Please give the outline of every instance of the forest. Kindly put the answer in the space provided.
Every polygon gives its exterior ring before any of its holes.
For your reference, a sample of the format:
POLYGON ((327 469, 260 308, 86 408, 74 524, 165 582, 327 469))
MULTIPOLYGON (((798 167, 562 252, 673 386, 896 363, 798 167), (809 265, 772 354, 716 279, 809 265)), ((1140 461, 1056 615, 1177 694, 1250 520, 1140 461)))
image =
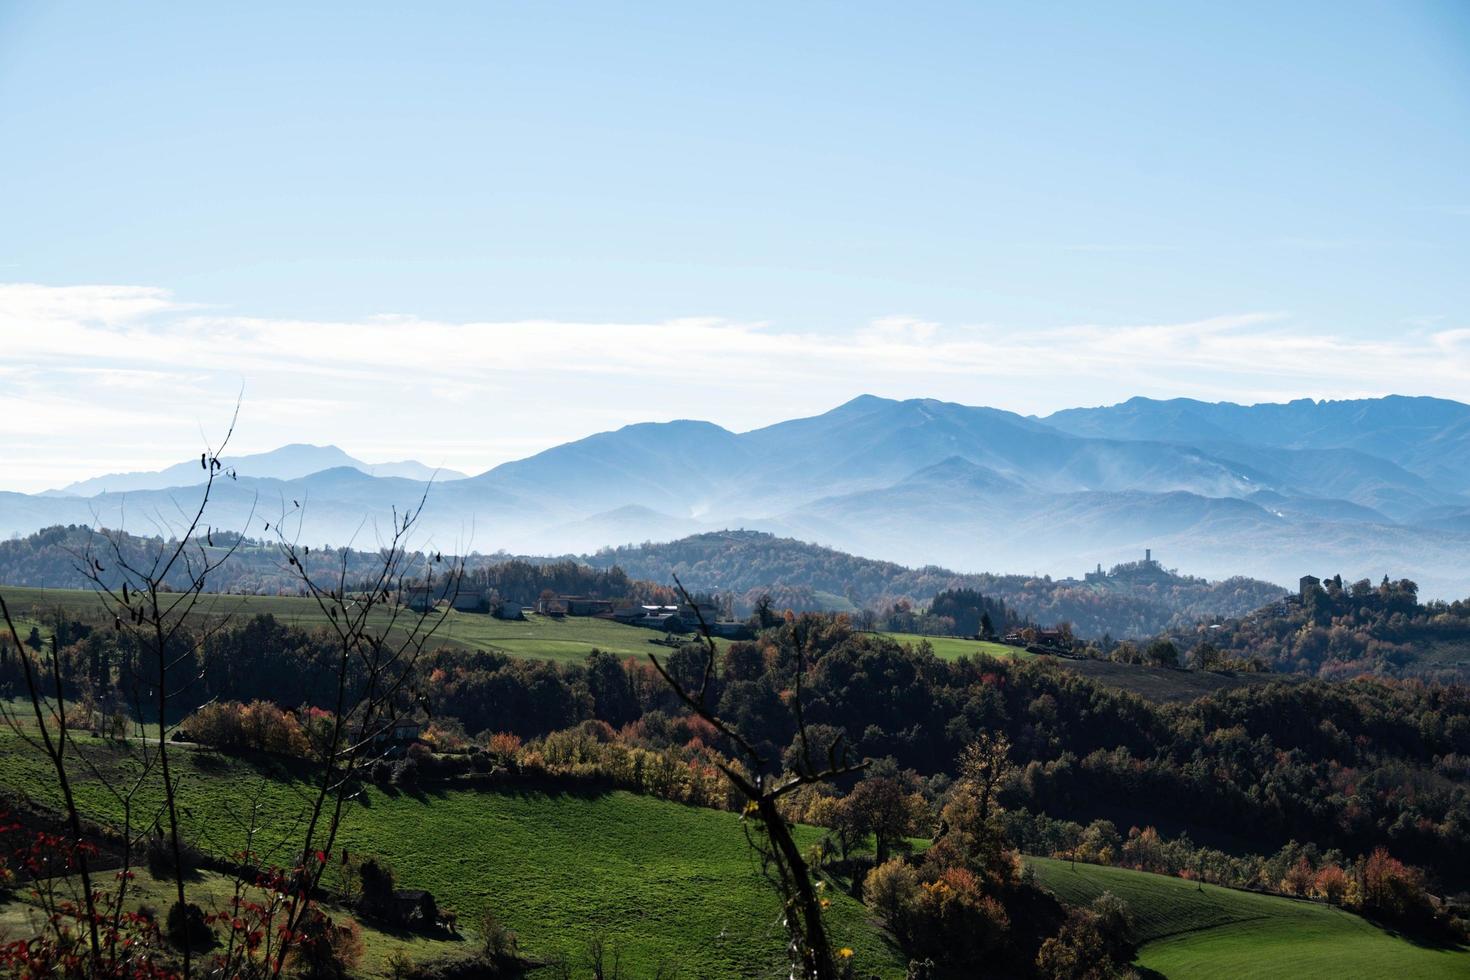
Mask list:
POLYGON ((1420 602, 1416 583, 1407 579, 1391 580, 1386 576, 1376 585, 1366 578, 1348 584, 1338 575, 1317 583, 1309 583, 1300 594, 1266 606, 1246 617, 1232 618, 1214 627, 1204 624, 1175 632, 1174 637, 1183 648, 1195 650, 1195 660, 1209 664, 1218 659, 1260 659, 1276 670, 1326 678, 1350 678, 1364 672, 1463 681, 1470 659, 1470 600, 1420 602))
MULTIPOLYGON (((895 770, 943 787, 964 747, 986 732, 1005 733, 1017 768, 1004 797, 1020 809, 1080 821, 1138 818, 1266 853, 1294 840, 1355 854, 1391 844, 1397 857, 1432 868, 1445 886, 1470 886, 1470 695, 1465 688, 1380 679, 1237 688, 1184 705, 1161 706, 1090 681, 1040 660, 1017 662, 980 657, 945 663, 924 650, 851 629, 846 617, 803 613, 723 652, 711 683, 710 700, 768 758, 788 757, 797 734, 788 707, 799 648, 805 720, 822 739, 842 738, 860 756, 890 760, 895 770)), ((446 648, 426 651, 411 679, 427 718, 446 736, 480 742, 498 734, 534 739, 587 722, 603 723, 632 743, 660 751, 690 739, 677 699, 646 663, 595 653, 582 664, 562 664, 446 648)), ((334 650, 328 637, 259 616, 208 636, 195 647, 180 639, 179 655, 197 659, 198 682, 187 691, 191 704, 270 702, 287 709, 331 707, 334 650)), ((100 624, 53 619, 68 696, 106 716, 128 704, 120 679, 148 672, 150 652, 100 624)), ((703 652, 691 643, 668 654, 668 671, 691 685, 699 679, 703 652)), ((0 682, 11 695, 24 683, 8 643, 0 645, 0 682)))

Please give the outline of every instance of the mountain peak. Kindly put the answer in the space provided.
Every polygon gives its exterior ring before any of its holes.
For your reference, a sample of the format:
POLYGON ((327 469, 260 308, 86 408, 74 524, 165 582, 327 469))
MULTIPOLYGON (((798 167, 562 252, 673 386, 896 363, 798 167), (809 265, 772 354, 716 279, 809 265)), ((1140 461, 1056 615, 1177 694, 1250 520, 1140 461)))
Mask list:
MULTIPOLYGON (((373 465, 362 462, 333 444, 290 443, 261 453, 221 457, 221 463, 241 477, 283 480, 291 480, 334 469, 348 468, 373 476, 400 477, 424 482, 437 471, 413 460, 373 465)), ((208 475, 196 460, 192 459, 157 471, 115 473, 76 482, 57 491, 60 496, 89 497, 104 493, 119 493, 193 486, 204 482, 208 475)), ((458 479, 464 476, 454 471, 440 471, 440 479, 458 479)))

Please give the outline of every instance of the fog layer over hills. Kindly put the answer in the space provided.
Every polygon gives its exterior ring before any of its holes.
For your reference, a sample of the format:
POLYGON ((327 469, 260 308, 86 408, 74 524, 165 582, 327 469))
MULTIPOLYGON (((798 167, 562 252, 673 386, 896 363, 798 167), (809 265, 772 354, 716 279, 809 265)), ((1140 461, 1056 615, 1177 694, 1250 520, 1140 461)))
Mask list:
MULTIPOLYGON (((1068 410, 1043 418, 931 400, 898 401, 864 396, 821 414, 739 434, 700 420, 636 424, 559 446, 472 477, 435 482, 421 520, 431 544, 444 550, 560 554, 731 527, 766 530, 906 564, 1063 575, 1140 556, 1147 547, 1176 567, 1213 577, 1243 574, 1288 584, 1306 572, 1415 578, 1427 597, 1470 594, 1470 406, 1447 400, 1405 397, 1247 406, 1139 398, 1111 407, 1068 410)), ((427 474, 417 463, 371 468, 332 447, 295 446, 235 461, 239 478, 218 483, 210 523, 228 528, 259 533, 264 521, 300 521, 307 542, 372 546, 375 522, 386 528, 391 510, 417 506, 427 474)), ((56 523, 88 523, 152 534, 197 497, 198 460, 159 473, 100 478, 66 487, 67 496, 0 493, 0 534, 26 533, 56 523)))

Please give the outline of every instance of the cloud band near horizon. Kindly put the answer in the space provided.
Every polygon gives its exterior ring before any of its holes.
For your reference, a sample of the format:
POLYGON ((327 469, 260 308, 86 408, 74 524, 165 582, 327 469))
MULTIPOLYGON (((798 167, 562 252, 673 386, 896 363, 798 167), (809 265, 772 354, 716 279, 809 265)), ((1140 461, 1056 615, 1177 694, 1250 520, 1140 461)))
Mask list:
POLYGON ((474 473, 572 439, 633 422, 700 417, 737 431, 821 412, 860 394, 935 398, 1038 415, 1077 405, 1110 404, 1136 395, 1250 402, 1408 394, 1457 398, 1470 389, 1470 327, 1438 321, 1396 324, 1372 338, 1351 337, 1297 322, 1289 313, 1271 311, 1218 315, 1181 323, 1121 325, 1073 324, 1021 331, 997 324, 943 325, 912 316, 884 316, 836 333, 702 316, 657 322, 482 321, 451 323, 394 314, 347 322, 266 318, 212 309, 152 286, 0 284, 0 490, 40 491, 105 472, 154 469, 191 457, 205 436, 219 436, 244 391, 235 451, 259 452, 290 442, 333 443, 370 462, 408 458, 474 473))

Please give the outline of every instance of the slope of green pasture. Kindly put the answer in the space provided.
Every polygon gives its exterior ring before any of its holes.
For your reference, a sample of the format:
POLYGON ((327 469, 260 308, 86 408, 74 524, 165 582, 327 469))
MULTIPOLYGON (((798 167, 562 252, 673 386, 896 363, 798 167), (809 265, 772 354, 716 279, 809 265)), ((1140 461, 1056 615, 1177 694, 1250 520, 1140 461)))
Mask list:
MULTIPOLYGON (((518 657, 580 662, 595 649, 616 654, 644 657, 649 653, 667 652, 667 648, 653 641, 663 639, 663 634, 649 629, 591 617, 547 617, 531 614, 522 621, 505 621, 484 614, 450 612, 441 631, 446 638, 458 645, 474 649, 498 649, 518 657)), ((724 646, 727 641, 716 639, 717 645, 724 646)))
POLYGON ((814 590, 813 595, 817 608, 825 611, 855 613, 859 611, 859 607, 847 597, 839 594, 820 590, 814 590))
POLYGON ((1139 964, 1168 978, 1264 977, 1322 978, 1333 980, 1356 977, 1433 978, 1470 976, 1470 950, 1424 948, 1341 909, 1306 901, 1192 883, 1180 879, 1124 869, 1077 864, 1051 859, 1027 858, 1041 882, 1068 903, 1085 904, 1107 889, 1125 900, 1136 915, 1140 943, 1139 964))
POLYGON ((1024 659, 1033 656, 1023 648, 994 642, 949 636, 931 636, 919 634, 881 631, 877 634, 908 646, 916 646, 923 642, 928 642, 936 656, 945 660, 956 660, 963 656, 972 656, 983 654, 999 658, 1011 658, 1024 659))
MULTIPOLYGON (((503 621, 483 613, 449 611, 433 636, 445 645, 474 649, 499 650, 516 657, 581 662, 594 648, 620 655, 642 656, 665 649, 653 641, 663 638, 657 631, 591 617, 544 617, 532 614, 523 621, 503 621)), ((198 618, 226 616, 237 619, 268 613, 283 622, 309 629, 330 624, 314 601, 303 597, 205 594, 198 607, 198 618)), ((26 614, 32 609, 61 609, 77 617, 98 616, 102 603, 91 591, 4 587, 1 591, 14 614, 26 614)), ((22 640, 31 622, 27 619, 22 630, 22 640)), ((387 623, 386 612, 379 622, 387 623)))
MULTIPOLYGON (((675 804, 622 792, 592 794, 426 787, 418 792, 365 791, 348 809, 339 845, 356 854, 380 856, 393 866, 403 887, 425 887, 471 927, 488 908, 520 934, 524 951, 545 958, 561 952, 575 963, 592 937, 602 934, 620 953, 628 976, 651 976, 661 962, 682 964, 681 977, 726 977, 779 974, 785 942, 776 899, 753 858, 736 815, 675 804)), ((252 804, 266 829, 257 846, 291 836, 310 789, 277 762, 243 760, 183 747, 173 755, 184 778, 180 796, 186 835, 208 851, 223 853, 240 850, 252 804)), ((886 978, 903 976, 902 958, 869 921, 862 905, 833 888, 830 924, 835 942, 855 948, 859 964, 886 978)), ((6 732, 0 735, 0 787, 27 792, 40 802, 56 805, 54 782, 43 759, 6 732)), ((78 767, 77 799, 87 814, 114 822, 120 819, 119 803, 78 767)), ((115 751, 94 743, 83 745, 103 770, 119 776, 133 767, 115 751)), ((803 844, 816 842, 817 831, 803 829, 803 844)))

